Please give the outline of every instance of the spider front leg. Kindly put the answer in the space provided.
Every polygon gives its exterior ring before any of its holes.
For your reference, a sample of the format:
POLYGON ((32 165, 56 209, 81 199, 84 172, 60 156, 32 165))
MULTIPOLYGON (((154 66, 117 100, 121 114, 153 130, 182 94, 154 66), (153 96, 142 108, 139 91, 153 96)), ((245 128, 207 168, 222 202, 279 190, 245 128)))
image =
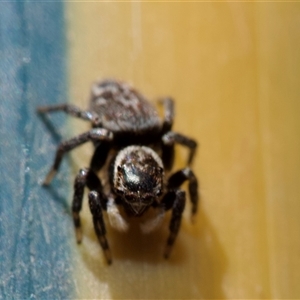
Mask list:
POLYGON ((111 254, 108 243, 106 237, 106 231, 102 212, 103 208, 102 204, 101 204, 103 201, 102 197, 103 197, 102 193, 98 193, 97 191, 91 191, 89 194, 89 202, 90 210, 92 214, 93 218, 93 222, 95 231, 100 244, 103 250, 107 263, 110 264, 112 263, 112 259, 111 254))
POLYGON ((181 190, 177 190, 175 191, 171 191, 166 194, 164 198, 163 203, 164 201, 167 209, 171 204, 172 214, 172 215, 169 227, 170 232, 169 236, 167 240, 167 244, 164 252, 164 256, 166 259, 169 258, 170 254, 179 231, 182 217, 182 214, 184 210, 185 204, 186 199, 185 192, 181 190))
MULTIPOLYGON (((85 168, 81 169, 75 179, 74 186, 74 193, 72 206, 73 218, 74 223, 77 242, 80 243, 82 239, 82 234, 80 217, 79 213, 80 213, 82 207, 82 203, 83 199, 84 189, 86 186, 92 191, 96 191, 100 194, 102 194, 102 186, 101 182, 95 173, 91 169, 85 168)), ((106 208, 107 199, 103 195, 102 200, 102 207, 106 208)))
POLYGON ((47 175, 45 180, 43 184, 45 185, 49 185, 56 173, 61 163, 63 157, 65 153, 70 151, 79 146, 89 141, 97 142, 98 141, 104 141, 109 142, 113 140, 113 133, 103 128, 95 128, 91 130, 71 139, 60 144, 57 149, 55 159, 52 167, 47 175))
POLYGON ((169 227, 170 231, 170 234, 167 241, 167 245, 164 253, 164 257, 168 258, 172 249, 174 243, 176 239, 180 227, 182 215, 185 205, 186 197, 185 192, 179 189, 184 182, 188 180, 189 184, 189 191, 190 199, 192 203, 192 218, 194 217, 197 211, 199 198, 198 193, 198 182, 196 177, 190 168, 187 168, 180 170, 170 176, 167 186, 168 191, 164 197, 162 201, 162 205, 165 210, 172 209, 172 215, 169 227))
POLYGON ((191 169, 187 167, 172 174, 168 180, 168 189, 177 189, 186 181, 188 181, 188 188, 189 192, 190 200, 192 204, 192 213, 191 217, 193 222, 194 217, 197 212, 198 208, 199 197, 198 190, 198 181, 195 175, 191 169))

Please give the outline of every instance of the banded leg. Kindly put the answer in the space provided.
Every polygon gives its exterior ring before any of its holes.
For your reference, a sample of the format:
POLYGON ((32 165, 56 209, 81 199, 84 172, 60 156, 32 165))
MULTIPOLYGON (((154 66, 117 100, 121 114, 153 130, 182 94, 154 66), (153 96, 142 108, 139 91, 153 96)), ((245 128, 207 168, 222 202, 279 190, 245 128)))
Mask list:
POLYGON ((194 140, 181 134, 170 131, 163 135, 162 140, 165 146, 171 146, 175 144, 180 144, 185 146, 189 148, 190 151, 187 163, 188 167, 192 163, 197 147, 197 142, 194 140))
POLYGON ((74 117, 89 121, 94 122, 97 117, 93 112, 87 111, 82 110, 76 106, 69 104, 56 104, 58 105, 44 106, 38 107, 37 110, 38 113, 48 113, 62 111, 74 117))
POLYGON ((89 141, 97 142, 98 141, 112 141, 113 137, 113 134, 109 131, 105 129, 101 128, 95 128, 91 130, 73 138, 60 144, 57 149, 55 158, 54 163, 52 167, 47 175, 45 180, 43 184, 45 185, 49 185, 56 173, 61 163, 63 157, 65 153, 70 151, 77 147, 78 146, 83 144, 89 141))
POLYGON ((180 227, 182 216, 183 210, 184 212, 185 202, 185 192, 180 190, 175 190, 177 191, 170 192, 168 196, 169 200, 172 193, 173 201, 174 201, 172 207, 172 215, 169 227, 170 232, 169 236, 167 240, 167 244, 165 249, 164 256, 166 259, 169 258, 172 248, 178 234, 180 227))
POLYGON ((183 169, 178 171, 171 175, 169 179, 168 180, 168 189, 178 189, 184 182, 188 180, 188 186, 190 198, 192 205, 192 213, 191 217, 193 222, 194 217, 197 212, 198 208, 199 197, 198 192, 198 181, 195 175, 191 169, 189 168, 185 168, 183 169))
POLYGON ((92 214, 93 218, 93 222, 95 231, 100 244, 104 252, 105 257, 108 264, 112 264, 112 259, 108 243, 106 237, 106 231, 102 212, 103 208, 101 204, 101 202, 103 202, 101 198, 101 194, 96 191, 91 191, 89 194, 89 202, 90 210, 92 214))
MULTIPOLYGON (((102 194, 102 186, 101 182, 95 173, 91 170, 87 168, 83 168, 85 169, 81 169, 75 179, 74 186, 74 193, 72 206, 73 218, 75 230, 76 235, 77 243, 81 243, 82 238, 82 234, 81 223, 79 214, 81 210, 82 206, 83 196, 84 192, 84 188, 87 186, 90 190, 94 190, 102 194)), ((103 195, 103 202, 102 206, 106 209, 106 203, 103 195)))

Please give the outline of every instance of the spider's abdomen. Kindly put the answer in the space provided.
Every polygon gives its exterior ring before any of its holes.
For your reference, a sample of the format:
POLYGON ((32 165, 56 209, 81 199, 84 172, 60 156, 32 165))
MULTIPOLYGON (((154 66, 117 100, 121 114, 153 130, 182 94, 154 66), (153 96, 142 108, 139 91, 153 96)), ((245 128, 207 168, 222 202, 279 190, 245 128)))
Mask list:
POLYGON ((161 122, 156 109, 146 98, 126 83, 120 82, 113 80, 106 80, 94 84, 92 87, 90 110, 94 112, 98 115, 101 126, 111 131, 115 134, 121 133, 122 134, 126 133, 133 134, 140 136, 149 133, 154 134, 159 132, 161 128, 161 122))

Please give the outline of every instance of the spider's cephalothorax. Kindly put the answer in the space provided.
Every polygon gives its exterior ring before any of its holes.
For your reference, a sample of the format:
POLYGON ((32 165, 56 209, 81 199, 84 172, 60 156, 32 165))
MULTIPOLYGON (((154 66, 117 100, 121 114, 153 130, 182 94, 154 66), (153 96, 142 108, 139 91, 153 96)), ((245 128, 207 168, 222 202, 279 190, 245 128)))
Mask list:
POLYGON ((112 179, 113 185, 116 195, 120 196, 122 203, 126 210, 136 216, 140 215, 148 208, 155 203, 158 204, 159 198, 162 194, 164 174, 163 169, 163 164, 159 156, 150 148, 142 146, 129 146, 119 152, 114 162, 114 169, 112 179))
POLYGON ((139 217, 151 207, 157 212, 154 218, 140 225, 143 232, 149 232, 159 225, 165 211, 172 209, 172 214, 169 228, 170 233, 164 255, 168 257, 179 230, 182 214, 185 204, 185 192, 179 188, 187 180, 192 207, 192 216, 196 214, 198 202, 198 185, 196 177, 189 166, 192 162, 197 145, 195 141, 181 134, 171 131, 173 123, 174 111, 173 99, 167 98, 159 101, 164 107, 164 119, 160 119, 156 109, 147 99, 128 84, 114 80, 97 81, 92 87, 90 109, 85 111, 69 104, 62 104, 37 108, 39 113, 63 111, 71 115, 91 122, 92 129, 60 144, 57 150, 54 163, 43 184, 48 185, 56 173, 65 153, 88 141, 94 142, 95 150, 88 168, 81 169, 76 177, 74 185, 74 193, 72 209, 77 241, 81 242, 81 227, 79 214, 82 206, 84 188, 89 187, 89 204, 93 219, 95 231, 108 263, 111 263, 111 256, 106 236, 106 231, 102 212, 106 210, 111 225, 120 230, 127 231, 128 225, 123 216, 120 207, 124 207, 124 213, 130 216, 139 217), (186 167, 167 176, 173 165, 175 144, 182 144, 190 149, 186 167), (96 173, 103 169, 108 180, 108 186, 104 186, 96 173), (103 168, 109 157, 112 157, 107 168, 103 168))

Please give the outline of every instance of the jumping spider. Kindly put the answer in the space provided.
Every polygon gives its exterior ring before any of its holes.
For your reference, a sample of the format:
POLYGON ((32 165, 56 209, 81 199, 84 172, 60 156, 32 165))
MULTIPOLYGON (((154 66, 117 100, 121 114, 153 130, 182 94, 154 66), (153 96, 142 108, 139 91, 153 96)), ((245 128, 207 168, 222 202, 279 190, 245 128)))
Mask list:
POLYGON ((151 207, 156 211, 155 217, 140 225, 143 232, 149 232, 158 226, 163 218, 165 211, 172 209, 172 214, 169 228, 170 232, 163 257, 168 258, 180 227, 181 219, 185 204, 185 192, 179 188, 187 180, 192 207, 192 216, 196 215, 198 202, 198 181, 189 166, 192 162, 197 146, 195 141, 183 135, 171 131, 174 115, 174 104, 172 99, 168 98, 160 100, 164 108, 164 118, 161 120, 155 107, 150 104, 144 96, 127 84, 114 80, 103 80, 92 85, 90 106, 89 110, 82 110, 75 106, 67 104, 39 107, 36 111, 43 113, 62 111, 75 117, 91 122, 92 129, 60 144, 58 147, 53 165, 45 180, 43 185, 49 185, 57 171, 65 153, 84 143, 90 141, 94 144, 95 150, 90 163, 90 167, 81 169, 75 179, 72 209, 77 241, 79 244, 82 238, 80 217, 79 215, 82 205, 84 189, 87 185, 90 191, 88 195, 90 209, 93 219, 94 229, 109 265, 112 260, 106 236, 106 231, 103 216, 103 211, 107 212, 110 223, 115 229, 126 231, 128 227, 124 215, 136 217, 140 217, 151 207), (189 150, 187 167, 167 176, 173 165, 175 144, 185 145, 189 150), (96 175, 100 170, 107 176, 107 182, 96 175))

